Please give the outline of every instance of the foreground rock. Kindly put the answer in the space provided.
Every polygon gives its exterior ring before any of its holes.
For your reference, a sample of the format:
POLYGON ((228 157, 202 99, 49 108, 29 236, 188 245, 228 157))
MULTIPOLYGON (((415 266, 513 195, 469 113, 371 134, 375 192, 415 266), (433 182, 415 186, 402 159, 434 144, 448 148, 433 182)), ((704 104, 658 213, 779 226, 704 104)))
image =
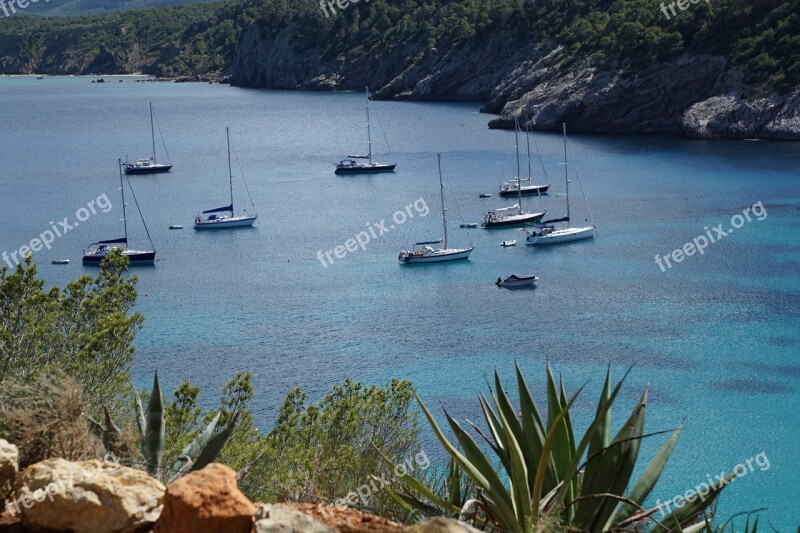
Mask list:
POLYGON ((281 504, 261 504, 256 513, 254 529, 254 533, 337 533, 337 531, 323 523, 316 520, 310 516, 287 505, 281 504))
POLYGON ((342 533, 395 533, 401 530, 402 526, 386 518, 363 513, 353 508, 307 503, 291 503, 284 505, 313 517, 319 521, 342 533))
POLYGON ((444 518, 435 518, 419 524, 405 528, 400 531, 407 533, 480 533, 480 531, 469 525, 454 519, 444 518))
POLYGON ((237 485, 235 472, 229 467, 219 464, 211 464, 198 471, 190 473, 175 481, 168 486, 164 499, 164 508, 154 530, 155 533, 248 533, 252 531, 256 508, 241 492, 237 485))
POLYGON ((106 532, 125 533, 149 529, 159 517, 165 488, 161 483, 139 470, 99 461, 70 462, 63 459, 49 459, 31 466, 20 474, 15 485, 16 504, 13 508, 13 514, 21 513, 23 527, 34 530, 38 529, 82 533, 106 532))
POLYGON ((17 447, 0 438, 0 496, 5 496, 15 481, 18 471, 18 467, 19 453, 17 447))

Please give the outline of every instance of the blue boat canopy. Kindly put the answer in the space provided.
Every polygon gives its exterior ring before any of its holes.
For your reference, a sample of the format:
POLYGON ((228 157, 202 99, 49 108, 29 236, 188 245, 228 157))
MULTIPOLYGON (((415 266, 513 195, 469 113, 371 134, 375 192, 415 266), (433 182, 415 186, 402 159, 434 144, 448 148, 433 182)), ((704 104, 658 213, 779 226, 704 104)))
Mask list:
POLYGON ((112 244, 123 243, 127 243, 127 238, 121 238, 109 240, 101 240, 96 243, 98 244, 112 244))
POLYGON ((427 241, 419 242, 415 243, 415 246, 423 245, 438 244, 442 242, 442 240, 436 240, 434 241, 427 241))
POLYGON ((204 211, 203 210, 203 214, 215 213, 220 212, 233 212, 233 206, 232 204, 230 205, 204 211))

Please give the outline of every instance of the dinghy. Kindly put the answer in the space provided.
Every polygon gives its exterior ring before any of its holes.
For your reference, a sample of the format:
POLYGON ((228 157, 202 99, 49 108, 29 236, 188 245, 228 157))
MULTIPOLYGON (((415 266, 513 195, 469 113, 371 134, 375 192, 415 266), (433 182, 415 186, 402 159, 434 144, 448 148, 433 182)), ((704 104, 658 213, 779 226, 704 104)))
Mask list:
POLYGON ((535 287, 539 279, 536 275, 518 275, 512 274, 506 278, 498 277, 496 285, 500 287, 512 288, 527 287, 535 287))

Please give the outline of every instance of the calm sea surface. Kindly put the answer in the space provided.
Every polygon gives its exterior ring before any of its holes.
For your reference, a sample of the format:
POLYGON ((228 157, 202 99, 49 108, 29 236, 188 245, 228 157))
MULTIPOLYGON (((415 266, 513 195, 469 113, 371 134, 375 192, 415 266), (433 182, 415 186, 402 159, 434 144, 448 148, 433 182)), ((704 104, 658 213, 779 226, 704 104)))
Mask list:
MULTIPOLYGON (((300 384, 316 399, 347 376, 378 384, 394 376, 412 380, 432 408, 440 399, 455 415, 478 417, 476 393, 485 389, 485 377, 497 367, 513 391, 513 362, 522 366, 541 401, 546 360, 565 378, 569 392, 590 381, 577 407, 581 431, 592 413, 607 364, 617 377, 636 364, 613 416, 620 425, 645 387, 649 386, 648 430, 671 429, 685 419, 685 429, 653 499, 666 500, 763 452, 770 468, 757 467, 725 490, 721 506, 723 514, 769 506, 775 527, 791 532, 800 520, 800 472, 797 467, 800 409, 800 144, 720 141, 712 142, 653 137, 570 136, 570 146, 598 231, 596 240, 545 249, 523 247, 524 235, 516 230, 459 229, 459 210, 467 222, 480 222, 484 211, 516 203, 496 196, 500 184, 515 174, 514 132, 489 130, 477 104, 374 102, 373 139, 377 159, 398 162, 397 173, 355 177, 335 177, 332 162, 345 154, 365 151, 364 102, 362 94, 261 91, 202 84, 119 83, 91 84, 88 78, 0 78, 0 162, 0 250, 14 250, 105 193, 114 206, 107 214, 99 211, 36 256, 43 277, 57 285, 95 270, 81 266, 81 249, 95 240, 122 235, 116 158, 147 156, 150 149, 148 102, 152 100, 174 169, 170 174, 130 178, 159 255, 156 267, 136 269, 145 324, 136 341, 135 380, 146 385, 156 367, 169 389, 185 378, 201 386, 208 405, 236 370, 251 371, 258 393, 253 408, 262 429, 268 429, 286 392, 300 384), (416 241, 441 237, 436 153, 442 152, 447 182, 452 245, 476 244, 471 261, 412 268, 398 266, 397 253, 416 241), (191 230, 195 213, 228 203, 225 126, 232 128, 236 204, 249 208, 237 156, 260 216, 254 229, 201 233, 191 230), (750 220, 718 242, 662 272, 654 261, 719 224, 729 230, 732 216, 761 201, 766 217, 750 220), (382 221, 389 231, 324 268, 318 256, 382 221), (538 290, 498 290, 493 280, 512 273, 533 273, 542 278, 538 290), (396 224, 392 214, 419 199, 431 211, 396 224), (518 239, 517 248, 500 248, 505 239, 518 239), (70 258, 69 266, 53 266, 51 259, 70 258)), ((553 192, 564 191, 561 138, 557 134, 535 134, 543 162, 533 159, 536 181, 550 180, 553 192)), ((131 246, 147 247, 146 233, 128 197, 131 246)), ((577 178, 572 178, 573 221, 587 217, 577 178)), ((563 198, 551 193, 543 202, 552 216, 563 216, 563 198)), ((644 446, 643 465, 665 438, 659 436, 644 446)), ((526 206, 538 208, 538 200, 524 199, 526 206)))

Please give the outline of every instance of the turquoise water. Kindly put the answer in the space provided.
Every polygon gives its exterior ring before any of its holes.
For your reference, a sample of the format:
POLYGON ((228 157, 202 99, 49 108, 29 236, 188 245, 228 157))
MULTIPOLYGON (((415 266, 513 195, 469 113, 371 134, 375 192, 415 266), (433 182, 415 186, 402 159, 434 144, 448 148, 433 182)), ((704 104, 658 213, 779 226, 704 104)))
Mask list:
MULTIPOLYGON (((614 417, 620 424, 646 385, 650 391, 648 430, 669 430, 685 419, 686 427, 653 500, 673 498, 707 478, 765 452, 771 468, 753 471, 726 489, 721 513, 769 507, 775 527, 791 532, 799 522, 800 476, 797 468, 800 415, 800 144, 688 140, 659 137, 570 136, 570 147, 598 228, 597 239, 553 248, 527 248, 519 230, 458 229, 459 210, 467 221, 480 222, 484 211, 516 202, 495 197, 499 185, 515 173, 513 132, 488 130, 478 104, 374 103, 391 155, 376 119, 372 133, 378 159, 398 162, 396 174, 335 177, 332 164, 339 156, 364 150, 363 95, 261 91, 202 84, 96 83, 84 78, 2 78, 0 206, 4 215, 0 250, 12 251, 104 193, 114 205, 109 214, 99 211, 36 256, 43 275, 54 284, 94 271, 79 264, 86 244, 121 233, 115 159, 149 154, 148 101, 152 101, 175 168, 171 174, 131 179, 159 254, 156 267, 137 269, 145 326, 137 338, 135 379, 146 384, 155 368, 170 387, 185 378, 200 385, 209 404, 236 369, 252 372, 257 390, 254 411, 261 427, 268 428, 287 390, 300 384, 316 398, 346 376, 377 383, 395 376, 412 380, 431 407, 441 400, 455 415, 478 417, 476 396, 495 367, 511 382, 514 362, 521 366, 541 399, 546 360, 566 379, 568 391, 590 382, 577 407, 579 425, 591 416, 607 364, 617 376, 635 364, 614 417), (190 228, 196 212, 227 203, 226 126, 230 126, 233 143, 260 216, 253 230, 198 234, 190 228), (442 152, 445 171, 458 205, 449 196, 452 245, 476 245, 470 262, 408 268, 397 265, 397 252, 415 241, 441 237, 436 152, 442 152), (662 273, 654 255, 667 255, 721 222, 728 229, 732 216, 761 201, 766 214, 662 273), (325 268, 317 257, 361 232, 421 198, 431 212, 414 217, 325 268), (542 279, 537 290, 509 291, 495 288, 494 279, 512 273, 534 273, 542 279), (518 238, 518 247, 502 249, 499 242, 518 238), (49 264, 60 257, 73 260, 67 267, 49 264), (478 199, 481 192, 494 192, 494 199, 478 199), (185 230, 169 231, 169 224, 184 224, 185 230)), ((535 134, 553 192, 563 191, 562 139, 556 134, 535 134)), ((132 246, 147 246, 143 227, 135 214, 129 216, 132 246)), ((573 220, 586 217, 577 180, 573 180, 573 220)), ((562 216, 563 199, 551 193, 544 202, 553 217, 562 216)), ((662 441, 658 437, 645 445, 646 459, 662 441)), ((237 203, 248 203, 237 179, 237 203)), ((544 180, 538 160, 533 163, 538 182, 544 180)))

